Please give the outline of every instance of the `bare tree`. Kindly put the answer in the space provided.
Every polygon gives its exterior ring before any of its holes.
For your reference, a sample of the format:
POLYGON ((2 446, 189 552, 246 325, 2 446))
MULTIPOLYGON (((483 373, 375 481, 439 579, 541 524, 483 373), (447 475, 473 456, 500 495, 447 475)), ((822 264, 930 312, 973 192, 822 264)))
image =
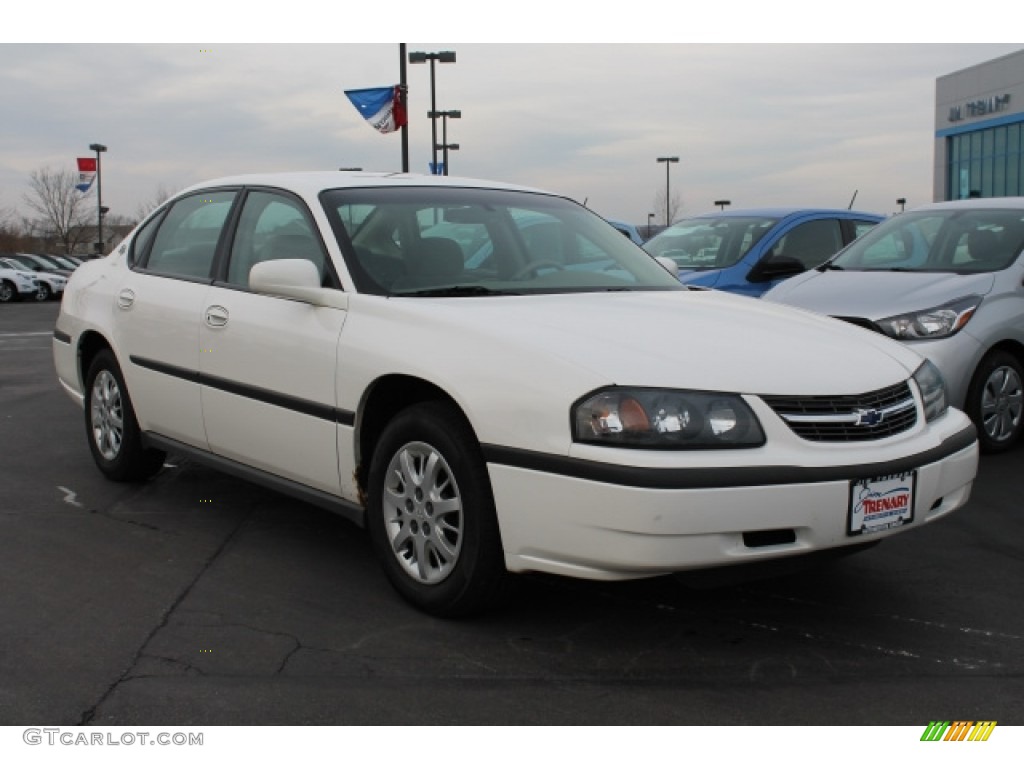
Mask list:
POLYGON ((0 252, 14 252, 31 250, 31 234, 24 221, 19 221, 15 212, 8 208, 0 209, 0 252))
POLYGON ((666 222, 666 226, 675 221, 682 207, 682 203, 678 194, 672 194, 666 210, 666 193, 665 189, 660 189, 655 196, 652 210, 655 214, 656 221, 667 214, 668 221, 666 222))
POLYGON ((175 192, 163 183, 159 183, 152 196, 147 200, 140 202, 134 211, 133 218, 136 223, 140 222, 172 196, 175 192))
POLYGON ((24 202, 32 210, 40 215, 44 227, 65 253, 72 254, 79 243, 88 241, 90 236, 95 234, 95 228, 89 229, 89 213, 88 198, 76 189, 77 174, 68 169, 58 170, 49 167, 45 167, 31 172, 29 183, 30 191, 24 195, 24 202))

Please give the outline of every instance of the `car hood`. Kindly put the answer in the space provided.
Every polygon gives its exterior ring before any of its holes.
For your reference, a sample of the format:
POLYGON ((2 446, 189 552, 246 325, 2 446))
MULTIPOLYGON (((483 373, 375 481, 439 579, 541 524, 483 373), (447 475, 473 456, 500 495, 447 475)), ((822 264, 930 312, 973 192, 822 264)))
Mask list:
POLYGON ((444 352, 461 360, 451 368, 478 377, 481 370, 498 371, 506 378, 559 379, 579 396, 589 389, 612 384, 681 388, 763 394, 850 394, 875 390, 908 378, 922 361, 915 352, 882 336, 845 323, 753 299, 712 291, 672 291, 524 296, 519 297, 390 299, 388 310, 378 316, 396 324, 395 333, 432 349, 436 359, 438 338, 459 340, 444 352))
POLYGON ((762 301, 777 302, 837 317, 858 317, 876 320, 903 313, 928 309, 968 295, 984 295, 992 289, 995 277, 990 273, 984 274, 962 275, 952 273, 865 271, 823 271, 812 270, 780 284, 762 296, 762 301))
POLYGON ((721 269, 688 269, 680 268, 678 271, 678 277, 682 283, 692 283, 699 280, 701 285, 707 287, 711 287, 717 283, 722 271, 721 269))

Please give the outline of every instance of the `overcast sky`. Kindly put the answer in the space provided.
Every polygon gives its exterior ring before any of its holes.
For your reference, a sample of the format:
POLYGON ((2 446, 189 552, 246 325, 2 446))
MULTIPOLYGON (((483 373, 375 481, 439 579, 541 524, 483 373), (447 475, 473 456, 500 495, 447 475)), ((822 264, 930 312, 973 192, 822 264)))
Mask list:
MULTIPOLYGON (((710 210, 715 199, 730 199, 735 207, 793 204, 847 207, 856 191, 856 208, 889 214, 900 196, 912 206, 932 199, 935 78, 1021 49, 1024 44, 796 44, 408 42, 408 51, 456 51, 457 63, 436 65, 437 109, 461 109, 462 120, 449 120, 449 140, 462 147, 449 158, 452 174, 523 183, 567 194, 606 217, 646 223, 665 187, 665 166, 655 158, 675 154, 681 161, 670 169, 671 188, 684 214, 710 210)), ((398 80, 399 43, 217 43, 247 37, 215 31, 213 42, 121 44, 116 35, 26 33, 23 26, 0 43, 0 93, 4 113, 0 142, 0 209, 20 209, 30 171, 46 166, 72 169, 94 141, 109 146, 102 159, 104 203, 115 213, 130 215, 162 187, 174 190, 208 178, 241 172, 362 167, 369 170, 401 169, 399 135, 380 135, 370 128, 346 99, 343 90, 395 84, 398 80), (101 39, 92 45, 71 41, 101 39)), ((430 65, 409 65, 410 167, 425 173, 430 153, 430 65)), ((467 28, 456 39, 489 40, 495 27, 486 36, 467 28)), ((383 26, 372 37, 389 37, 383 26)), ((266 32, 250 39, 276 39, 266 32)))

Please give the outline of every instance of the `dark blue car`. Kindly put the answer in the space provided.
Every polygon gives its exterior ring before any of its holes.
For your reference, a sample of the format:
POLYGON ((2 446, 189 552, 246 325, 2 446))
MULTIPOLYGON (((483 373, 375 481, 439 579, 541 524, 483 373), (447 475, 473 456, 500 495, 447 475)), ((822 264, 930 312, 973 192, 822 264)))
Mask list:
POLYGON ((653 255, 668 257, 677 263, 681 282, 757 297, 783 280, 819 265, 883 219, 880 215, 842 209, 766 208, 756 209, 717 211, 679 221, 646 242, 642 247, 653 255))

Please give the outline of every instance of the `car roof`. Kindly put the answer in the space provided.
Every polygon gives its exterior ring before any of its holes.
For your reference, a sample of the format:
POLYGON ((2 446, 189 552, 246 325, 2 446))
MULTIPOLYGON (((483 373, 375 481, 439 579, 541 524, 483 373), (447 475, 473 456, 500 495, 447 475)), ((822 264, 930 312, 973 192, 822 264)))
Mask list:
POLYGON ((1024 209, 1024 197, 994 197, 990 198, 976 198, 961 200, 936 202, 917 206, 909 211, 919 211, 953 209, 1024 209))
POLYGON ((886 218, 882 215, 858 210, 842 209, 788 206, 790 207, 772 207, 731 209, 718 211, 712 211, 697 215, 690 218, 723 218, 753 216, 760 216, 776 218, 783 218, 794 215, 821 214, 852 216, 860 216, 879 219, 886 218))
POLYGON ((394 172, 310 171, 294 172, 244 174, 211 179, 187 187, 183 192, 206 189, 217 186, 265 186, 286 188, 313 197, 326 189, 353 187, 379 187, 388 186, 403 187, 424 186, 485 188, 554 194, 544 190, 513 184, 460 177, 440 176, 394 172))

